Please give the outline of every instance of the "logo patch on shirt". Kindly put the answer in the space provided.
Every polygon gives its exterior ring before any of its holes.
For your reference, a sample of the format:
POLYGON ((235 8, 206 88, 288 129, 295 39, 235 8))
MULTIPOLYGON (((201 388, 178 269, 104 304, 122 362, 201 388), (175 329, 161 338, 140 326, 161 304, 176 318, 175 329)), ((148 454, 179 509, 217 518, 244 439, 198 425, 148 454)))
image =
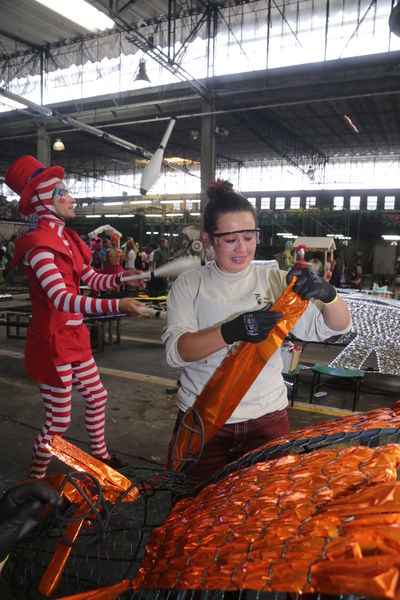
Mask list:
POLYGON ((258 305, 261 305, 267 303, 271 303, 270 297, 264 296, 260 293, 255 293, 255 298, 258 305))

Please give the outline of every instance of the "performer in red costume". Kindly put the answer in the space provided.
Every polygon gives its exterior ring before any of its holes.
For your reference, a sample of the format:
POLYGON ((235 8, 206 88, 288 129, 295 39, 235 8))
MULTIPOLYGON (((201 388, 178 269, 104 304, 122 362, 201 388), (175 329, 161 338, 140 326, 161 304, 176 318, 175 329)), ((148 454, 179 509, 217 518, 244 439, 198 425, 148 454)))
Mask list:
POLYGON ((15 241, 16 250, 12 268, 22 262, 28 280, 32 305, 32 318, 28 328, 25 352, 25 364, 28 377, 39 383, 47 419, 34 444, 31 477, 39 478, 44 477, 51 458, 46 446, 56 434, 63 435, 69 426, 71 417, 71 390, 74 385, 86 401, 85 423, 89 438, 92 455, 117 468, 119 459, 111 458, 104 440, 106 391, 102 384, 91 350, 89 332, 83 324, 83 314, 118 312, 141 315, 141 304, 132 298, 112 299, 98 299, 80 295, 80 281, 94 291, 115 289, 120 283, 119 276, 99 274, 90 266, 91 255, 90 250, 75 231, 65 228, 65 219, 75 218, 75 202, 63 181, 64 169, 60 166, 44 167, 34 156, 23 156, 12 164, 6 174, 5 180, 8 186, 20 196, 19 208, 22 214, 29 215, 35 213, 38 217, 38 228, 15 241))
POLYGON ((296 261, 294 265, 294 269, 308 269, 309 267, 307 262, 305 259, 305 252, 308 248, 304 245, 299 245, 296 250, 297 258, 296 256, 296 261))

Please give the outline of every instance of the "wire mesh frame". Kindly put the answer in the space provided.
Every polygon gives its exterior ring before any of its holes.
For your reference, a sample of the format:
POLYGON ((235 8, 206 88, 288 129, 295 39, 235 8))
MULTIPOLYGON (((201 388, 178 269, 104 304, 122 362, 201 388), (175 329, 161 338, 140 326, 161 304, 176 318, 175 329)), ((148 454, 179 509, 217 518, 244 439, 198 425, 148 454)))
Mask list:
POLYGON ((189 407, 185 412, 178 426, 170 455, 170 464, 180 463, 179 470, 180 470, 189 464, 193 465, 197 463, 201 456, 204 448, 204 443, 205 431, 203 422, 197 410, 193 407, 189 407), (190 436, 184 456, 180 457, 176 456, 176 448, 180 437, 180 433, 184 428, 190 432, 190 436), (191 450, 192 444, 195 436, 199 436, 201 440, 201 444, 197 453, 193 453, 191 450))
MULTIPOLYGON (((118 596, 118 600, 290 600, 304 600, 304 594, 289 594, 285 592, 256 592, 248 590, 227 591, 215 590, 173 590, 155 589, 153 590, 143 590, 139 592, 135 592, 130 590, 118 596)), ((356 600, 369 599, 365 596, 357 596, 353 594, 338 594, 330 597, 335 600, 356 600)), ((326 600, 327 596, 319 593, 317 594, 307 594, 307 600, 326 600)))
POLYGON ((217 481, 221 478, 241 468, 247 467, 261 461, 267 461, 273 458, 277 458, 287 454, 311 452, 323 448, 330 448, 338 445, 361 445, 371 447, 393 443, 400 441, 400 427, 394 427, 392 428, 378 428, 369 430, 352 432, 342 432, 324 435, 323 434, 308 438, 302 438, 291 441, 279 442, 275 445, 270 446, 253 451, 239 458, 214 474, 209 478, 197 486, 193 491, 193 497, 208 485, 217 481))
MULTIPOLYGON (((398 523, 398 505, 400 488, 396 483, 400 454, 399 445, 370 448, 365 446, 329 448, 314 452, 258 464, 249 469, 243 469, 204 490, 197 499, 183 501, 177 505, 165 523, 152 537, 138 577, 133 583, 134 589, 185 588, 220 590, 218 599, 224 590, 239 592, 248 586, 255 591, 281 590, 310 592, 314 589, 328 594, 354 591, 357 597, 361 590, 376 597, 383 597, 382 588, 376 585, 384 565, 386 570, 400 567, 398 553, 394 556, 394 548, 387 530, 389 513, 393 512, 393 523, 398 523), (366 548, 366 560, 362 565, 351 561, 351 543, 366 548), (387 551, 382 564, 370 551, 375 544, 380 554, 386 537, 387 551), (347 580, 352 579, 352 585, 348 585, 341 574, 344 567, 347 580), (352 578, 354 569, 363 574, 352 578), (335 554, 340 563, 335 564, 335 554), (341 539, 345 527, 345 539, 341 539), (376 568, 375 578, 371 571, 376 568)), ((398 537, 395 524, 392 535, 398 537)))
MULTIPOLYGON (((122 470, 124 475, 141 487, 142 492, 138 501, 134 503, 120 504, 117 510, 111 510, 111 517, 105 540, 87 545, 93 538, 92 525, 82 531, 74 545, 60 582, 56 597, 110 585, 122 579, 132 578, 138 569, 149 535, 153 528, 161 524, 170 511, 172 491, 184 489, 184 476, 180 475, 172 477, 165 471, 150 469, 135 469, 129 467, 122 470)), ((45 597, 37 591, 42 576, 50 561, 61 537, 54 515, 52 515, 38 528, 14 547, 3 573, 15 597, 22 600, 38 600, 45 597)), ((74 510, 68 506, 65 512, 69 514, 74 510)))
MULTIPOLYGON (((120 580, 133 578, 139 567, 149 535, 153 528, 161 524, 170 511, 172 494, 179 490, 187 495, 193 483, 182 473, 175 474, 153 469, 135 469, 131 467, 123 470, 125 475, 142 488, 141 498, 133 504, 120 505, 113 514, 106 539, 92 547, 85 544, 91 533, 90 528, 79 536, 67 565, 56 597, 110 585, 120 580)), ((351 445, 367 446, 372 447, 398 441, 400 437, 400 428, 393 427, 304 437, 280 443, 253 452, 236 461, 196 488, 193 495, 199 493, 206 485, 234 471, 259 462, 266 462, 273 456, 307 453, 324 448, 341 448, 351 445)), ((30 538, 23 541, 14 549, 6 566, 5 575, 10 584, 17 599, 36 600, 43 597, 37 590, 40 579, 50 560, 60 537, 53 520, 48 520, 40 529, 33 532, 30 538)), ((160 598, 174 600, 224 600, 239 600, 244 597, 244 589, 236 592, 177 590, 172 591, 152 589, 122 594, 121 599, 131 599, 156 600, 160 598)), ((267 592, 247 592, 246 598, 256 599, 286 598, 286 594, 267 592)))

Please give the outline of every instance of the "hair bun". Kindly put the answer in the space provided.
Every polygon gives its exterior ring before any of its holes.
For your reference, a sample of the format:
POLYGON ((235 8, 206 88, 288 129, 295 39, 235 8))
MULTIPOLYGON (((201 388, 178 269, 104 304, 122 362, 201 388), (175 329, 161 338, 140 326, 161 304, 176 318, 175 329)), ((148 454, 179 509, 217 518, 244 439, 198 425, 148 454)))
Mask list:
POLYGON ((207 195, 210 200, 218 200, 224 198, 225 194, 233 191, 233 184, 228 181, 221 179, 217 179, 217 180, 209 183, 207 190, 207 195))

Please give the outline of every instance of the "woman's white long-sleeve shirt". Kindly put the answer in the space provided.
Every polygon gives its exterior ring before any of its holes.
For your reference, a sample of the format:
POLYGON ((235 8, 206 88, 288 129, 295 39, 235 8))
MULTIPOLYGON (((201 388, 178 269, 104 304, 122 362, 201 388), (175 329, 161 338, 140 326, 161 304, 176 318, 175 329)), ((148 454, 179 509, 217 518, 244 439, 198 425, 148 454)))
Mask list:
MULTIPOLYGON (((169 293, 167 301, 167 314, 168 322, 162 336, 166 346, 167 361, 170 366, 184 369, 180 378, 181 385, 177 394, 178 407, 184 411, 193 404, 200 393, 229 351, 228 347, 211 354, 203 359, 192 362, 184 362, 177 351, 177 340, 185 333, 203 330, 233 319, 241 313, 261 309, 268 303, 276 301, 286 288, 286 272, 266 268, 261 265, 250 265, 241 273, 229 273, 221 270, 214 261, 204 266, 184 273, 177 278, 169 293)), ((288 404, 286 390, 281 373, 282 369, 282 360, 279 348, 267 363, 249 389, 227 422, 234 423, 257 418, 271 412, 285 408, 288 404)), ((323 303, 312 300, 292 331, 295 336, 306 341, 321 341, 349 330, 351 325, 344 330, 334 331, 326 325, 322 313, 323 303)))

